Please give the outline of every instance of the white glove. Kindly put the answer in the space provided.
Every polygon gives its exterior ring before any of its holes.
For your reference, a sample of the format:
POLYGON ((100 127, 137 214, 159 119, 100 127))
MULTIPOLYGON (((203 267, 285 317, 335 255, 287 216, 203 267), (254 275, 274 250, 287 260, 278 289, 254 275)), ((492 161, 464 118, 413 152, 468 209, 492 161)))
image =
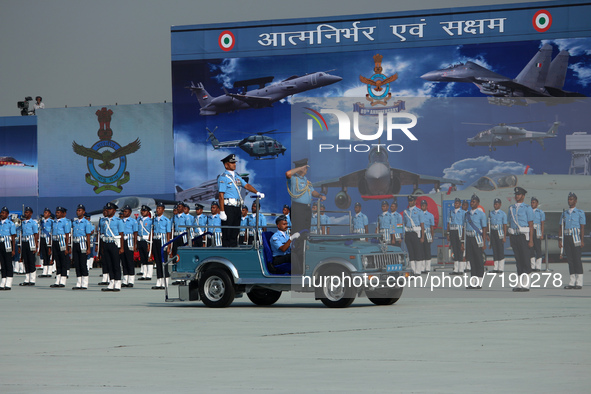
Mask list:
POLYGON ((265 195, 264 193, 258 192, 256 194, 259 199, 264 199, 265 195))
POLYGON ((225 212, 226 211, 221 211, 219 214, 220 218, 222 221, 226 221, 227 220, 227 216, 225 212))
POLYGON ((300 237, 300 233, 298 232, 295 233, 290 236, 290 240, 292 241, 300 237))

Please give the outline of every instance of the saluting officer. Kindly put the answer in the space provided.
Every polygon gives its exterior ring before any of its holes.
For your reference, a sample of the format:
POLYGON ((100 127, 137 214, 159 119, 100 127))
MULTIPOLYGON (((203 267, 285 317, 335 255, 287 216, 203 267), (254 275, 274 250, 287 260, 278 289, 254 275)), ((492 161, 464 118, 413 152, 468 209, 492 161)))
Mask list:
POLYGON ((408 209, 404 211, 405 243, 407 247, 411 269, 415 276, 420 276, 422 268, 420 262, 422 259, 422 249, 421 245, 424 241, 424 223, 422 211, 416 207, 416 196, 408 195, 408 209))
POLYGON ((464 220, 466 212, 461 208, 462 202, 458 197, 454 201, 454 209, 450 211, 450 214, 448 220, 448 232, 447 239, 451 245, 454 258, 454 268, 450 275, 461 275, 465 268, 465 264, 463 261, 462 241, 464 220))
POLYGON ((397 210, 398 206, 396 197, 390 206, 391 226, 392 244, 396 246, 401 247, 402 237, 404 232, 403 219, 401 214, 397 210))
POLYGON ((51 218, 52 214, 49 208, 45 208, 43 214, 43 219, 41 219, 40 231, 41 235, 39 251, 40 256, 43 261, 43 270, 41 275, 39 275, 40 278, 51 277, 51 272, 50 267, 52 264, 51 253, 52 237, 52 233, 53 219, 51 218))
POLYGON ((310 229, 312 213, 310 206, 312 197, 319 198, 323 201, 327 198, 316 191, 315 191, 311 183, 307 180, 306 175, 308 171, 308 158, 294 161, 295 168, 286 172, 286 177, 288 185, 288 191, 292 199, 292 210, 295 214, 291 217, 292 223, 291 233, 299 232, 304 229, 310 229))
POLYGON ((121 288, 121 269, 120 256, 124 251, 124 228, 122 220, 114 215, 119 206, 109 201, 103 208, 106 209, 107 217, 103 219, 102 224, 101 232, 103 236, 102 243, 102 250, 103 262, 107 267, 109 274, 110 280, 107 288, 100 289, 103 291, 119 292, 121 288))
POLYGON ((196 214, 195 219, 195 224, 200 226, 196 228, 195 235, 196 239, 194 241, 194 246, 199 247, 206 246, 207 241, 207 237, 204 235, 206 231, 207 227, 207 215, 203 215, 203 210, 204 206, 200 204, 195 204, 195 210, 196 214))
POLYGON ((123 226, 123 252, 120 256, 123 270, 123 276, 122 287, 126 287, 130 288, 134 287, 135 271, 135 267, 134 254, 137 249, 138 225, 138 221, 131 218, 131 208, 129 205, 125 205, 122 210, 123 216, 122 222, 123 226))
POLYGON ((0 284, 0 290, 11 290, 12 283, 14 274, 12 260, 16 252, 16 245, 15 241, 16 235, 16 227, 9 217, 9 211, 7 207, 3 207, 0 211, 0 270, 2 277, 0 284))
POLYGON ((530 248, 533 247, 533 211, 531 207, 524 202, 526 190, 520 187, 514 187, 515 199, 515 203, 509 207, 508 221, 509 225, 508 233, 510 234, 510 243, 514 253, 517 271, 519 278, 517 285, 513 289, 514 292, 525 292, 529 291, 530 280, 529 275, 531 273, 530 254, 530 248))
POLYGON ((500 209, 502 204, 500 198, 495 198, 494 203, 494 210, 490 210, 489 215, 489 224, 490 228, 489 233, 489 241, 493 254, 494 266, 492 272, 495 273, 503 273, 505 261, 504 250, 504 245, 506 241, 507 225, 507 215, 500 209))
POLYGON ((571 192, 568 196, 568 201, 569 209, 563 212, 560 220, 559 239, 559 248, 564 247, 569 267, 570 279, 569 284, 564 287, 566 289, 582 289, 583 281, 583 269, 581 257, 581 251, 584 246, 584 229, 586 222, 585 212, 576 208, 577 198, 576 194, 571 192), (564 226, 564 231, 561 227, 564 226))
POLYGON ((432 255, 431 257, 431 244, 433 240, 433 236, 435 229, 435 223, 433 214, 428 211, 428 205, 427 200, 423 199, 420 204, 423 215, 424 227, 425 234, 424 241, 422 244, 422 256, 421 273, 426 273, 430 272, 432 255))
POLYGON ((534 234, 533 239, 534 245, 531 251, 531 265, 532 271, 537 272, 541 272, 542 256, 542 251, 541 244, 544 237, 545 214, 542 210, 538 208, 539 202, 536 197, 531 197, 531 207, 533 211, 534 215, 533 226, 534 230, 534 234))
POLYGON ((368 219, 365 214, 361 212, 362 208, 362 203, 356 202, 354 206, 355 215, 352 216, 352 220, 353 230, 354 233, 363 234, 368 234, 368 219))
POLYGON ((208 235, 208 246, 222 246, 222 232, 220 227, 222 223, 220 216, 219 205, 218 201, 213 201, 210 208, 211 212, 211 215, 209 215, 207 221, 208 231, 214 235, 208 235))
POLYGON ((72 251, 72 259, 76 270, 77 282, 73 290, 86 290, 88 287, 88 272, 87 257, 90 253, 90 240, 93 230, 93 226, 85 217, 85 206, 81 204, 78 204, 76 213, 77 217, 73 220, 72 225, 73 246, 72 251))
POLYGON ((149 248, 152 243, 152 220, 150 217, 151 208, 146 205, 142 205, 140 212, 141 216, 137 221, 138 225, 137 248, 139 253, 141 268, 141 276, 137 280, 151 280, 153 272, 153 264, 149 263, 149 248))
POLYGON ((65 287, 70 261, 66 255, 70 253, 70 240, 71 222, 66 217, 67 210, 64 207, 58 206, 55 211, 56 219, 53 224, 52 233, 53 237, 52 252, 56 266, 56 282, 49 287, 56 288, 65 287))
POLYGON ((34 286, 36 281, 36 260, 37 246, 39 245, 38 238, 38 225, 36 221, 32 219, 33 211, 31 207, 26 207, 24 211, 24 218, 21 222, 22 246, 19 252, 21 254, 25 270, 25 282, 18 284, 21 286, 34 286))
MULTIPOLYGON (((166 269, 166 279, 165 277, 163 264, 167 254, 162 255, 162 245, 171 240, 172 223, 170 219, 164 216, 165 204, 159 201, 156 208, 156 215, 153 220, 153 232, 152 255, 156 263, 157 277, 156 285, 151 288, 154 290, 160 290, 164 289, 165 279, 168 283, 170 274, 166 269)), ((167 246, 169 252, 171 249, 170 245, 167 246)))
POLYGON ((237 160, 234 154, 226 156, 222 161, 226 170, 218 178, 218 194, 220 213, 220 219, 225 222, 224 226, 232 226, 237 228, 222 228, 222 245, 226 247, 237 247, 241 212, 241 207, 243 203, 240 193, 240 187, 244 188, 252 193, 256 193, 259 198, 264 198, 264 194, 259 192, 252 186, 243 180, 239 175, 235 173, 237 160))
POLYGON ((381 233, 385 242, 390 242, 391 238, 391 222, 392 217, 389 211, 389 203, 385 200, 381 202, 381 207, 382 213, 378 216, 377 220, 377 224, 376 233, 381 233))
POLYGON ((467 289, 482 289, 482 280, 484 276, 484 267, 483 252, 486 248, 487 228, 487 219, 485 213, 479 208, 480 200, 476 194, 471 197, 470 206, 471 210, 466 213, 465 218, 466 243, 465 247, 466 251, 466 257, 471 263, 471 278, 467 289), (476 282, 472 281, 472 277, 479 278, 476 282))

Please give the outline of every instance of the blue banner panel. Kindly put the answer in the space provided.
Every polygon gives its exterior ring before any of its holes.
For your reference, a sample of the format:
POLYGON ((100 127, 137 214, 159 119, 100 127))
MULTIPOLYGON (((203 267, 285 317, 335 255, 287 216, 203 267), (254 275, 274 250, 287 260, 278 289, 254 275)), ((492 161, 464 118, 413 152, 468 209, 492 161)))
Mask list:
POLYGON ((37 138, 37 126, 36 117, 27 117, 8 117, 0 118, 0 197, 21 197, 38 196, 38 191, 37 138))
POLYGON ((172 193, 174 186, 173 175, 172 110, 171 104, 152 104, 54 109, 47 109, 39 113, 39 161, 41 169, 39 179, 39 197, 84 196, 116 197, 126 195, 152 195, 172 193))

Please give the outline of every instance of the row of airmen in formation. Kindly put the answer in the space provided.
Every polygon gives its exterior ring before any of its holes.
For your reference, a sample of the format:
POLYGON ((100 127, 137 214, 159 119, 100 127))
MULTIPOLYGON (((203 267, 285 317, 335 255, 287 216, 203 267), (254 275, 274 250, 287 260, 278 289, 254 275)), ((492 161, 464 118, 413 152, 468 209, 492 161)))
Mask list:
MULTIPOLYGON (((158 203, 153 219, 150 207, 143 205, 140 210, 141 216, 136 219, 131 217, 131 208, 124 205, 118 217, 114 216, 118 207, 110 201, 103 207, 103 217, 99 220, 96 253, 102 264, 103 278, 99 285, 105 285, 104 291, 120 291, 121 287, 133 287, 135 282, 134 253, 139 252, 141 267, 140 280, 152 280, 154 264, 149 260, 152 255, 156 264, 157 282, 153 289, 164 289, 164 274, 161 248, 163 244, 182 234, 188 232, 168 247, 167 254, 174 256, 178 247, 189 243, 193 246, 222 246, 221 222, 218 202, 211 203, 211 215, 203 214, 203 205, 195 204, 195 216, 190 214, 190 207, 181 201, 175 206, 172 219, 164 216, 164 204, 158 203)), ((90 257, 95 246, 95 228, 90 221, 84 205, 78 205, 75 219, 71 220, 66 217, 67 209, 58 205, 53 216, 49 208, 45 208, 43 216, 39 222, 32 218, 33 211, 31 207, 26 207, 18 229, 9 216, 8 207, 3 207, 0 212, 0 265, 2 277, 0 284, 0 290, 11 290, 14 273, 13 260, 18 252, 21 256, 26 278, 20 286, 34 286, 36 282, 36 255, 40 256, 43 263, 43 272, 38 277, 51 277, 52 271, 56 273, 56 282, 49 287, 56 288, 65 287, 71 264, 76 268, 77 282, 72 290, 86 290, 88 286, 88 271, 94 261, 90 257), (17 229, 20 234, 19 242, 16 241, 17 229)), ((239 244, 252 244, 255 234, 257 205, 255 200, 249 215, 247 206, 242 206, 242 217, 239 244)), ((259 238, 267 224, 264 215, 259 215, 259 238)), ((284 205, 283 212, 289 222, 289 205, 284 205)))
MULTIPOLYGON (((480 280, 470 283, 480 283, 475 286, 470 285, 468 289, 480 289, 484 272, 484 263, 483 254, 488 239, 493 253, 494 266, 492 272, 501 274, 504 270, 504 245, 509 234, 511 247, 514 251, 518 275, 541 271, 542 257, 541 241, 544 237, 545 212, 538 208, 539 202, 536 197, 531 197, 531 206, 524 203, 526 190, 517 186, 514 191, 516 203, 509 207, 509 217, 501 208, 501 200, 497 198, 494 202, 494 210, 490 211, 488 216, 479 208, 480 198, 474 194, 469 202, 457 198, 447 220, 448 230, 447 238, 451 245, 454 258, 454 267, 452 275, 460 275, 467 270, 480 280)), ((397 212, 397 201, 392 203, 388 213, 388 201, 383 201, 376 231, 382 233, 393 245, 400 246, 403 238, 407 247, 411 269, 415 275, 429 272, 431 264, 431 243, 435 228, 434 217, 428 210, 427 200, 421 200, 421 210, 415 206, 416 201, 414 196, 408 196, 409 208, 402 213, 397 212)), ((569 266, 570 279, 564 289, 581 289, 583 282, 583 271, 581 257, 581 249, 584 244, 584 228, 586 221, 584 212, 576 207, 577 197, 573 192, 568 195, 569 209, 564 211, 560 219, 559 246, 566 256, 569 266)), ((355 214, 352 219, 355 233, 368 233, 368 217, 361 212, 361 203, 355 203, 355 214)), ((529 280, 521 280, 514 291, 521 292, 529 291, 529 280)))

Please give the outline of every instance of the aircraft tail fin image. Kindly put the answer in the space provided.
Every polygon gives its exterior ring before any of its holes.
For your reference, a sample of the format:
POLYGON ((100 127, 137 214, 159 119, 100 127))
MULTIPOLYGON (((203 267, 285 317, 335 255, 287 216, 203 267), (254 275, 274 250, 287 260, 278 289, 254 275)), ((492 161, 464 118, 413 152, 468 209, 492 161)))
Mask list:
POLYGON ((185 87, 191 91, 191 93, 196 95, 199 103, 202 108, 208 105, 212 100, 211 96, 209 94, 205 89, 202 83, 200 82, 196 85, 195 86, 193 82, 191 82, 191 86, 185 87))
POLYGON ((558 89, 562 89, 564 85, 570 54, 565 50, 563 50, 553 59, 550 65, 546 82, 544 86, 558 89))
POLYGON ((546 134, 551 135, 556 135, 557 131, 558 131, 558 127, 560 124, 560 122, 554 122, 554 123, 550 129, 548 130, 546 134))
POLYGON ((175 186, 177 194, 178 192, 182 192, 183 191, 182 187, 181 187, 178 185, 175 186))
POLYGON ((551 45, 545 44, 528 63, 515 79, 514 81, 537 91, 542 91, 544 88, 550 66, 552 51, 551 45))
MULTIPOLYGON (((214 149, 218 149, 220 147, 219 144, 219 140, 215 136, 213 132, 208 129, 207 128, 208 136, 207 140, 210 141, 214 149)), ((215 129, 214 130, 215 132, 215 129)))

